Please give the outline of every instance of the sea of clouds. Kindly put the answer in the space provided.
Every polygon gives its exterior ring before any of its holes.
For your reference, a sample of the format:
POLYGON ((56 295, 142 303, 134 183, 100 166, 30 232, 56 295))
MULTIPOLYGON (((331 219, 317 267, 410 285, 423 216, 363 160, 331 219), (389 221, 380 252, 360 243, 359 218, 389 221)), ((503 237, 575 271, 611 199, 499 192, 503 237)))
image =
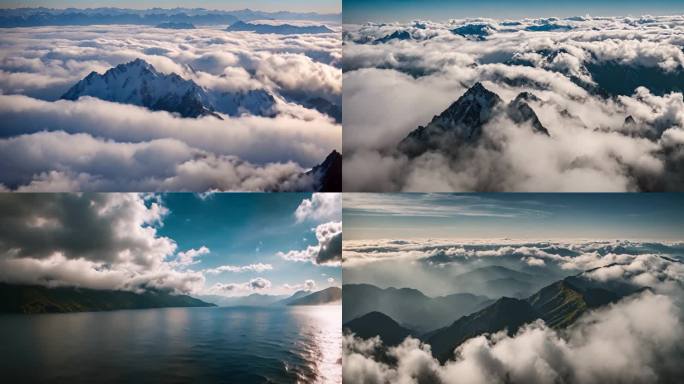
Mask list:
MULTIPOLYGON (((594 383, 675 383, 684 373, 681 363, 684 356, 684 265, 681 261, 684 243, 611 241, 517 242, 513 240, 498 242, 469 242, 426 240, 389 241, 352 241, 344 245, 345 281, 359 270, 369 270, 384 260, 394 259, 393 265, 411 267, 415 274, 404 276, 406 286, 417 287, 416 281, 431 276, 434 286, 446 283, 446 277, 434 271, 453 266, 467 267, 478 264, 478 260, 487 260, 506 265, 506 261, 516 260, 520 270, 566 275, 572 275, 595 268, 603 267, 583 274, 588 278, 604 282, 620 281, 649 289, 627 297, 616 303, 588 312, 566 330, 555 330, 548 327, 540 320, 526 325, 511 337, 504 332, 479 336, 466 341, 455 350, 452 358, 444 364, 432 357, 429 345, 410 337, 396 347, 385 348, 379 338, 363 340, 351 334, 344 336, 343 381, 359 383, 594 383)), ((403 275, 394 269, 390 274, 403 275)))
POLYGON ((684 77, 684 15, 651 17, 582 17, 563 19, 494 20, 490 19, 454 20, 444 23, 417 21, 409 23, 346 25, 343 38, 344 126, 344 190, 352 191, 611 191, 681 190, 684 185, 684 101, 682 94, 684 77), (396 151, 397 144, 410 132, 440 113, 478 81, 508 103, 523 91, 529 91, 542 100, 529 103, 551 136, 535 135, 528 126, 518 126, 505 116, 494 118, 484 128, 484 138, 476 145, 430 152, 412 159, 396 151), (467 25, 472 31, 484 34, 462 36, 451 31, 467 25), (377 40, 396 32, 403 33, 404 39, 377 40), (618 71, 629 75, 611 81, 611 74, 618 71))
POLYGON ((311 190, 313 179, 301 177, 301 173, 322 162, 333 149, 341 150, 342 126, 330 117, 292 102, 293 97, 320 97, 336 105, 341 105, 342 87, 340 25, 330 24, 336 33, 310 35, 263 35, 246 32, 225 32, 221 26, 184 30, 173 30, 131 25, 38 27, 3 29, 0 54, 0 161, 0 189, 26 191, 106 191, 311 190), (212 91, 267 90, 275 96, 277 116, 273 118, 251 116, 186 119, 167 113, 85 97, 77 101, 57 100, 73 85, 93 71, 102 73, 115 66, 139 58, 145 60, 162 73, 175 73, 212 91))

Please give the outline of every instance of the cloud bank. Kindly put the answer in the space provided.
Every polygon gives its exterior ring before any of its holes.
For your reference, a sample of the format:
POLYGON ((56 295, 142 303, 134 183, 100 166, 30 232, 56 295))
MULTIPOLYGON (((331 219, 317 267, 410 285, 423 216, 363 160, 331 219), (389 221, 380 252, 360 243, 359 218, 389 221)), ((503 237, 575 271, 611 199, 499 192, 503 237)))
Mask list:
POLYGON ((5 189, 28 191, 107 191, 312 190, 314 181, 302 173, 323 161, 328 153, 341 147, 341 125, 329 116, 316 110, 309 100, 318 99, 333 105, 341 105, 341 48, 339 34, 276 36, 245 32, 229 33, 219 26, 185 30, 165 30, 149 27, 112 25, 104 26, 43 27, 7 29, 0 39, 4 47, 0 55, 0 119, 6 122, 0 133, 3 171, 0 175, 0 183, 5 189), (192 119, 87 97, 74 101, 58 100, 70 87, 93 71, 104 73, 109 68, 141 58, 163 73, 175 73, 215 93, 265 89, 276 99, 276 117, 270 118, 246 115, 234 117, 192 119))
POLYGON ((444 24, 426 21, 398 24, 345 25, 343 66, 344 72, 345 134, 344 189, 350 191, 642 191, 681 190, 683 185, 682 158, 684 54, 681 49, 684 21, 682 15, 638 18, 593 18, 502 20, 453 20, 444 24), (398 143, 412 131, 442 112, 478 81, 507 103, 526 90, 536 96, 529 104, 550 136, 535 134, 528 124, 517 123, 498 111, 483 127, 483 136, 475 143, 459 146, 448 146, 412 158, 396 150, 398 143))

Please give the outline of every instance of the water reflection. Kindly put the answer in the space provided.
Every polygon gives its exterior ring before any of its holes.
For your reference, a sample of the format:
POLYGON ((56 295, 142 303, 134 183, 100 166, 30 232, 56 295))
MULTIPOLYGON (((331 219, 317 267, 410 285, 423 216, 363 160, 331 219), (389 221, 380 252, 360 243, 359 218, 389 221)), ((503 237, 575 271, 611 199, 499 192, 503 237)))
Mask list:
POLYGON ((4 382, 40 382, 45 381, 96 382, 188 382, 291 383, 296 382, 341 383, 341 306, 320 306, 314 307, 260 308, 186 308, 68 314, 34 315, 0 315, 0 370, 4 382))

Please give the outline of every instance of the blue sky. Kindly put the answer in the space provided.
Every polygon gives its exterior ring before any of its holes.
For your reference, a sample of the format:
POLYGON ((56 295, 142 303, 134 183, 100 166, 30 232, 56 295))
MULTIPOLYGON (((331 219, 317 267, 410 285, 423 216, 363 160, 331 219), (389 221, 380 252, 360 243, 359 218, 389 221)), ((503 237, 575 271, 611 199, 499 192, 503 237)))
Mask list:
POLYGON ((633 194, 391 194, 345 194, 343 200, 344 239, 369 239, 440 238, 471 239, 504 238, 537 240, 580 239, 684 240, 684 194, 646 194, 633 194))
POLYGON ((339 13, 341 9, 341 0, 209 0, 187 1, 165 0, 140 0, 136 1, 122 0, 31 0, 25 1, 1 0, 0 7, 29 7, 42 6, 54 8, 66 8, 70 7, 83 8, 111 7, 145 9, 154 7, 167 8, 183 7, 188 8, 199 8, 233 10, 249 8, 254 10, 271 11, 279 11, 284 10, 298 12, 339 13))
POLYGON ((343 4, 344 18, 345 23, 408 21, 416 19, 429 19, 437 21, 452 19, 478 17, 505 18, 546 17, 554 16, 561 17, 582 15, 607 16, 640 15, 644 14, 657 15, 679 13, 684 12, 684 1, 680 0, 576 0, 572 1, 564 0, 556 1, 538 0, 381 0, 344 0, 343 4))
POLYGON ((205 198, 192 194, 164 194, 162 200, 169 211, 158 231, 159 236, 168 236, 178 244, 178 253, 207 246, 210 252, 196 258, 199 262, 190 267, 196 271, 219 267, 224 265, 241 266, 259 263, 271 264, 274 269, 261 272, 225 272, 215 275, 205 273, 207 287, 216 284, 243 283, 259 276, 268 280, 275 286, 300 284, 309 279, 315 280, 317 289, 328 287, 327 277, 333 277, 339 284, 342 272, 339 267, 321 266, 306 262, 285 261, 276 253, 304 249, 309 245, 317 245, 317 239, 311 228, 327 220, 309 220, 297 221, 294 213, 302 200, 311 198, 311 194, 291 193, 237 193, 232 194, 214 194, 205 198))

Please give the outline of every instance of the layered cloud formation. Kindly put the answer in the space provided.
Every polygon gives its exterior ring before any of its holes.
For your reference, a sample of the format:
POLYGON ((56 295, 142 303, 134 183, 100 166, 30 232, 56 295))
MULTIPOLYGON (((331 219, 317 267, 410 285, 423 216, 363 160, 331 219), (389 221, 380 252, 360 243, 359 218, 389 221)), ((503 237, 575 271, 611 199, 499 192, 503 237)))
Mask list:
POLYGON ((526 191, 620 191, 681 190, 683 185, 682 148, 684 133, 684 103, 682 94, 684 77, 684 53, 681 48, 684 31, 684 16, 669 17, 536 19, 509 21, 484 19, 451 21, 446 23, 420 22, 389 24, 345 25, 344 43, 345 163, 344 189, 351 191, 463 191, 486 190, 526 191), (482 128, 483 136, 476 142, 456 147, 446 142, 445 147, 412 157, 397 150, 398 143, 417 127, 426 125, 478 81, 508 104, 522 92, 531 92, 528 104, 550 135, 536 135, 527 123, 515 122, 497 109, 482 128))
POLYGON ((4 48, 0 54, 0 118, 4 121, 0 141, 3 171, 0 175, 0 185, 10 190, 59 191, 88 190, 126 191, 182 190, 195 191, 218 190, 311 190, 314 179, 302 175, 306 170, 322 162, 328 153, 341 147, 341 126, 334 118, 315 109, 309 100, 341 106, 341 49, 339 33, 283 36, 224 31, 222 26, 183 30, 170 30, 147 27, 114 25, 108 26, 40 27, 4 30, 1 40, 4 48), (93 71, 103 73, 114 66, 141 58, 163 73, 174 73, 214 93, 259 90, 268 91, 275 99, 275 118, 254 116, 183 118, 164 112, 153 112, 144 108, 84 97, 76 101, 58 100, 69 88, 93 71))
MULTIPOLYGON (((364 341, 350 334, 345 337, 343 371, 344 381, 374 383, 408 382, 461 383, 488 383, 493 382, 536 383, 558 382, 569 383, 634 382, 644 383, 675 382, 683 373, 680 362, 684 355, 681 345, 684 340, 684 264, 680 261, 683 243, 604 242, 518 243, 497 244, 396 241, 368 244, 359 242, 345 247, 345 279, 359 269, 368 269, 391 253, 395 253, 395 266, 403 264, 411 265, 419 276, 429 273, 436 279, 441 280, 438 270, 458 265, 476 266, 482 260, 494 260, 502 266, 517 259, 519 269, 558 276, 557 271, 562 270, 565 276, 582 272, 585 278, 605 283, 628 284, 645 289, 618 302, 588 312, 567 329, 551 329, 541 320, 528 324, 512 335, 502 332, 475 337, 461 344, 446 363, 442 364, 432 356, 430 345, 409 336, 399 346, 385 348, 379 337, 364 341), (529 257, 543 262, 529 264, 529 257), (446 253, 435 258, 437 252, 448 249, 446 253), (363 260, 363 264, 352 264, 363 260)), ((404 286, 413 286, 414 281, 406 279, 404 286)))

